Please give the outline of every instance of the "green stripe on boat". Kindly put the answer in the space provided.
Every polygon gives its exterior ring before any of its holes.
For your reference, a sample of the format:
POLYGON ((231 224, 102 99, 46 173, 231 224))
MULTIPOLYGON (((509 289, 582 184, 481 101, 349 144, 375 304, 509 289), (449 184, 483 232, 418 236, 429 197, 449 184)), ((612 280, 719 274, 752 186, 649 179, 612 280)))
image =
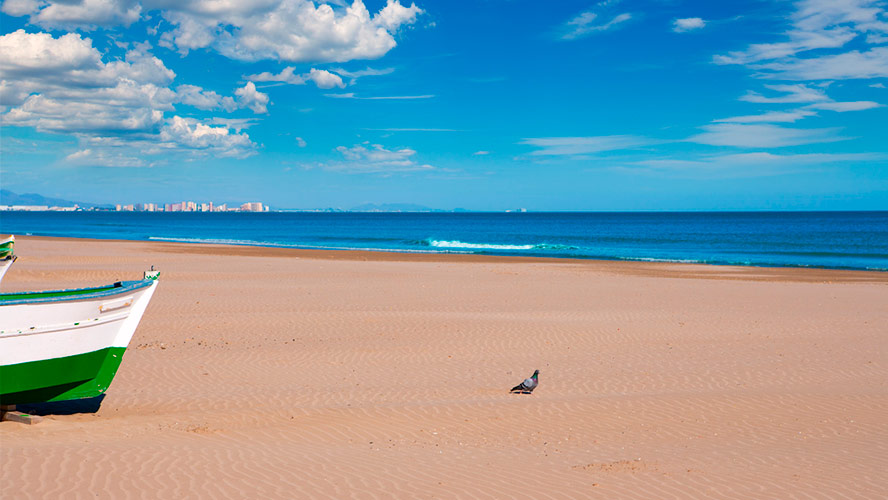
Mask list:
POLYGON ((0 294, 0 301, 27 299, 47 298, 56 297, 61 297, 90 294, 103 291, 112 290, 116 287, 113 286, 105 286, 103 287, 80 289, 39 292, 26 292, 16 293, 0 294))
POLYGON ((106 391, 118 369, 126 348, 120 347, 111 347, 95 351, 77 355, 4 366, 0 366, 0 404, 6 405, 77 399, 99 396, 106 391))

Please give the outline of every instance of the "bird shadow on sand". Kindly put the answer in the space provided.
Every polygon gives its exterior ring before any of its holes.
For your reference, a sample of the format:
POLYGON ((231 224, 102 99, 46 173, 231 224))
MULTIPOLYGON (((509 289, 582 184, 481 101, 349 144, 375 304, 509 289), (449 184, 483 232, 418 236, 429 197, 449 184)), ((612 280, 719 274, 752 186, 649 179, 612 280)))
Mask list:
POLYGON ((519 395, 523 394, 526 395, 530 395, 533 393, 530 391, 510 391, 510 394, 514 394, 519 395))
POLYGON ((16 410, 27 414, 43 416, 50 415, 69 415, 85 413, 97 413, 105 397, 105 393, 95 397, 68 401, 48 402, 25 404, 16 405, 16 410))

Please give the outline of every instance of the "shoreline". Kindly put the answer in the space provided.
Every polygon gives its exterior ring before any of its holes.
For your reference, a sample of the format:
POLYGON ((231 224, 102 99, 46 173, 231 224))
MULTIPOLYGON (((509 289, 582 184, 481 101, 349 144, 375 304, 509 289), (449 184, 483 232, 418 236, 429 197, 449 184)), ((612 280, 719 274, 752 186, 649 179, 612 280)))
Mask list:
POLYGON ((654 277, 726 279, 758 281, 778 281, 852 283, 866 282, 888 284, 888 271, 825 268, 817 267, 773 267, 718 264, 622 260, 561 258, 437 252, 421 253, 390 251, 309 249, 209 243, 192 243, 150 240, 103 239, 49 236, 16 235, 16 241, 75 241, 95 243, 146 245, 152 251, 169 251, 204 255, 269 257, 343 261, 458 263, 517 264, 556 264, 582 267, 591 270, 619 274, 654 277))

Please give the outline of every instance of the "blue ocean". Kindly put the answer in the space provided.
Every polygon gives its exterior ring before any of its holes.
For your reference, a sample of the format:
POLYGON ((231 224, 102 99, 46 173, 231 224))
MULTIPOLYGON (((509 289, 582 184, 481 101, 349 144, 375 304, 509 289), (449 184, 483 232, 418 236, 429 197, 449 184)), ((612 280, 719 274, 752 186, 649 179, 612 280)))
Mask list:
POLYGON ((888 271, 888 211, 870 212, 808 212, 538 213, 317 213, 291 212, 248 213, 47 212, 0 212, 0 233, 28 235, 227 244, 315 249, 442 253, 460 253, 567 258, 674 262, 754 266, 812 267, 888 271))

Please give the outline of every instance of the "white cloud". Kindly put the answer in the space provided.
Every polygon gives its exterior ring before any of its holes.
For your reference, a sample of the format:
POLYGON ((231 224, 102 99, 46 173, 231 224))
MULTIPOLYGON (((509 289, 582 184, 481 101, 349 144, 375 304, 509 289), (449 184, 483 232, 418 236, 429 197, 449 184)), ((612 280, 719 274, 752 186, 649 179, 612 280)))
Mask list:
POLYGON ((419 163, 412 158, 417 154, 415 150, 409 148, 387 149, 379 144, 370 144, 366 142, 350 147, 340 146, 335 149, 341 153, 345 161, 324 165, 325 169, 358 173, 389 173, 422 171, 435 170, 433 166, 419 163))
POLYGON ((869 85, 869 87, 875 88, 884 89, 886 88, 884 84, 882 83, 877 83, 869 85))
POLYGON ((222 125, 233 130, 238 133, 254 125, 259 121, 255 118, 229 118, 213 117, 205 122, 210 125, 222 125))
POLYGON ((228 157, 241 157, 248 156, 254 152, 253 145, 246 133, 232 134, 227 127, 214 127, 206 125, 194 119, 184 118, 174 115, 164 126, 160 132, 160 140, 191 149, 211 151, 215 156, 228 157))
POLYGON ((269 99, 268 95, 258 91, 252 81, 249 81, 244 87, 236 90, 235 93, 238 99, 238 103, 241 107, 250 108, 254 113, 261 114, 268 113, 267 106, 269 99))
POLYGON ((85 148, 77 151, 66 156, 66 160, 71 164, 89 166, 120 167, 143 167, 151 165, 148 162, 141 158, 125 154, 121 152, 105 150, 96 150, 89 148, 85 148))
MULTIPOLYGON (((178 102, 204 109, 233 110, 234 99, 195 86, 181 85, 174 91, 168 88, 176 74, 150 53, 148 44, 137 44, 125 54, 124 59, 105 62, 90 40, 73 33, 56 38, 46 33, 27 33, 21 30, 0 37, 0 69, 3 75, 0 90, 5 108, 0 111, 1 124, 31 127, 41 131, 73 135, 84 146, 68 160, 75 163, 88 160, 93 164, 136 166, 148 164, 130 161, 133 157, 171 151, 187 154, 209 152, 223 156, 247 156, 255 146, 245 134, 231 133, 227 127, 212 127, 195 121, 186 123, 193 132, 190 137, 180 133, 184 127, 175 119, 165 118, 165 112, 174 110, 178 102), (221 138, 210 142, 194 140, 195 135, 206 134, 209 129, 221 138)), ((248 105, 259 107, 254 95, 248 105)))
POLYGON ((480 156, 489 155, 491 151, 481 150, 473 153, 473 156, 480 156))
POLYGON ((350 79, 349 85, 354 85, 359 78, 366 76, 378 76, 390 74, 394 72, 394 68, 375 69, 368 67, 363 70, 354 71, 350 71, 340 68, 335 68, 331 70, 337 74, 350 79))
POLYGON ((17 31, 0 36, 0 68, 5 78, 17 78, 27 76, 35 72, 90 70, 98 69, 101 64, 101 55, 93 48, 90 38, 83 39, 79 34, 69 33, 55 39, 48 33, 26 33, 22 28, 17 31))
POLYGON ((216 2, 197 2, 193 5, 185 4, 178 10, 170 8, 164 11, 164 17, 177 28, 166 34, 165 41, 183 51, 210 46, 228 58, 250 61, 268 59, 296 62, 312 61, 327 62, 342 62, 357 59, 374 59, 382 56, 397 45, 393 35, 403 26, 412 24, 423 11, 414 4, 404 8, 398 1, 390 0, 380 12, 372 16, 360 0, 345 9, 334 10, 330 5, 322 4, 315 6, 310 0, 283 0, 275 2, 267 2, 259 8, 248 3, 242 7, 236 2, 216 9, 216 2))
POLYGON ((288 66, 279 73, 275 74, 268 72, 264 72, 257 74, 245 76, 247 79, 258 82, 281 82, 296 85, 302 85, 306 83, 306 76, 303 74, 295 74, 295 68, 291 66, 288 66))
POLYGON ((675 19, 673 22, 673 26, 672 30, 678 33, 690 31, 703 28, 706 23, 703 19, 695 17, 696 18, 687 18, 675 19))
POLYGON ((598 32, 606 31, 619 25, 633 18, 630 13, 623 13, 616 16, 604 23, 596 24, 599 16, 594 12, 586 11, 569 20, 563 27, 564 33, 561 38, 567 40, 571 40, 581 38, 592 34, 598 32))
POLYGON ((340 76, 337 75, 326 70, 319 70, 312 68, 309 73, 307 79, 313 81, 320 89, 330 89, 335 87, 344 88, 345 86, 340 76))
POLYGON ((190 85, 180 85, 176 88, 177 102, 189 105, 204 110, 217 110, 234 111, 238 106, 232 97, 228 96, 222 96, 214 91, 207 91, 198 86, 190 85))
POLYGON ((765 124, 719 123, 701 127, 705 132, 688 138, 686 141, 716 146, 728 146, 746 148, 774 148, 808 144, 840 141, 847 139, 837 135, 839 129, 833 128, 799 129, 782 127, 777 125, 765 124))
POLYGON ((791 123, 807 117, 816 116, 817 112, 806 110, 793 110, 789 111, 772 111, 757 115, 747 115, 714 120, 715 122, 728 123, 791 123))
POLYGON ((576 137, 561 137, 531 138, 523 139, 520 144, 535 146, 539 149, 529 154, 533 155, 570 156, 617 150, 632 149, 657 143, 657 141, 642 137, 623 135, 613 135, 611 136, 576 137))
POLYGON ((881 107, 884 105, 871 101, 852 101, 850 102, 827 102, 814 104, 807 106, 807 108, 818 109, 840 112, 859 111, 881 107))
POLYGON ((342 93, 340 94, 323 94, 326 97, 341 99, 375 100, 406 100, 427 99, 436 97, 432 94, 418 95, 384 96, 374 96, 366 97, 358 96, 353 93, 342 93))
POLYGON ((784 95, 775 97, 766 97, 756 92, 750 91, 744 96, 739 99, 743 101, 757 103, 804 103, 831 100, 822 89, 811 88, 803 84, 787 84, 785 85, 765 85, 765 87, 778 92, 784 93, 784 95))
POLYGON ((758 77, 788 80, 812 80, 870 78, 888 75, 888 47, 874 47, 864 51, 856 50, 835 53, 854 39, 870 45, 884 44, 888 39, 888 25, 884 4, 879 0, 802 0, 795 3, 796 11, 791 15, 792 25, 785 33, 786 40, 774 43, 751 44, 745 49, 714 57, 714 62, 721 64, 743 64, 759 71, 758 77), (817 49, 815 55, 809 54, 817 49))
POLYGON ((395 0, 388 0, 385 6, 373 16, 360 0, 356 0, 349 6, 335 9, 327 4, 316 5, 310 0, 200 0, 181 2, 165 0, 85 0, 74 2, 65 0, 47 1, 12 0, 4 3, 3 11, 10 15, 21 16, 28 15, 31 24, 48 28, 78 27, 84 29, 99 27, 126 26, 157 11, 174 29, 161 33, 161 44, 185 54, 194 49, 211 48, 232 59, 249 60, 269 59, 296 62, 310 61, 341 62, 357 59, 373 59, 381 57, 397 45, 394 36, 401 29, 414 23, 423 10, 412 3, 408 7, 395 0))
POLYGON ((345 86, 340 76, 326 70, 320 70, 312 68, 309 73, 295 74, 295 67, 287 67, 277 74, 266 72, 246 77, 252 81, 267 82, 281 82, 293 85, 302 85, 310 81, 314 82, 319 88, 326 89, 337 87, 344 88, 345 86))
POLYGON ((818 49, 839 48, 857 36, 847 29, 837 29, 821 33, 795 32, 788 33, 792 40, 788 42, 764 44, 752 44, 744 51, 731 52, 727 55, 716 55, 713 60, 718 64, 749 64, 765 60, 771 60, 794 55, 798 53, 818 49))
POLYGON ((379 131, 390 132, 455 132, 462 131, 457 129, 437 128, 366 128, 365 130, 379 131))
POLYGON ((128 26, 140 19, 142 6, 135 0, 82 0, 78 2, 23 2, 31 7, 28 11, 21 5, 16 5, 17 14, 6 13, 13 15, 21 15, 30 14, 29 23, 46 28, 70 28, 93 29, 97 27, 105 27, 121 25, 128 26))
POLYGON ((39 10, 40 7, 43 2, 39 0, 5 0, 0 7, 0 11, 11 16, 16 16, 16 17, 28 15, 39 10))
POLYGON ((737 177, 776 175, 804 167, 813 167, 835 163, 856 163, 874 161, 881 161, 888 159, 888 155, 877 153, 813 154, 774 154, 767 152, 750 152, 746 153, 707 156, 691 158, 661 158, 640 161, 633 163, 657 171, 711 173, 717 173, 721 176, 727 175, 737 177))
POLYGON ((762 76, 769 78, 788 80, 830 80, 884 78, 888 76, 888 47, 878 47, 862 52, 855 50, 840 54, 830 55, 804 59, 792 58, 755 66, 758 70, 767 70, 762 76))
POLYGON ((296 141, 298 147, 303 148, 307 146, 307 142, 301 137, 295 137, 295 141, 296 141))

